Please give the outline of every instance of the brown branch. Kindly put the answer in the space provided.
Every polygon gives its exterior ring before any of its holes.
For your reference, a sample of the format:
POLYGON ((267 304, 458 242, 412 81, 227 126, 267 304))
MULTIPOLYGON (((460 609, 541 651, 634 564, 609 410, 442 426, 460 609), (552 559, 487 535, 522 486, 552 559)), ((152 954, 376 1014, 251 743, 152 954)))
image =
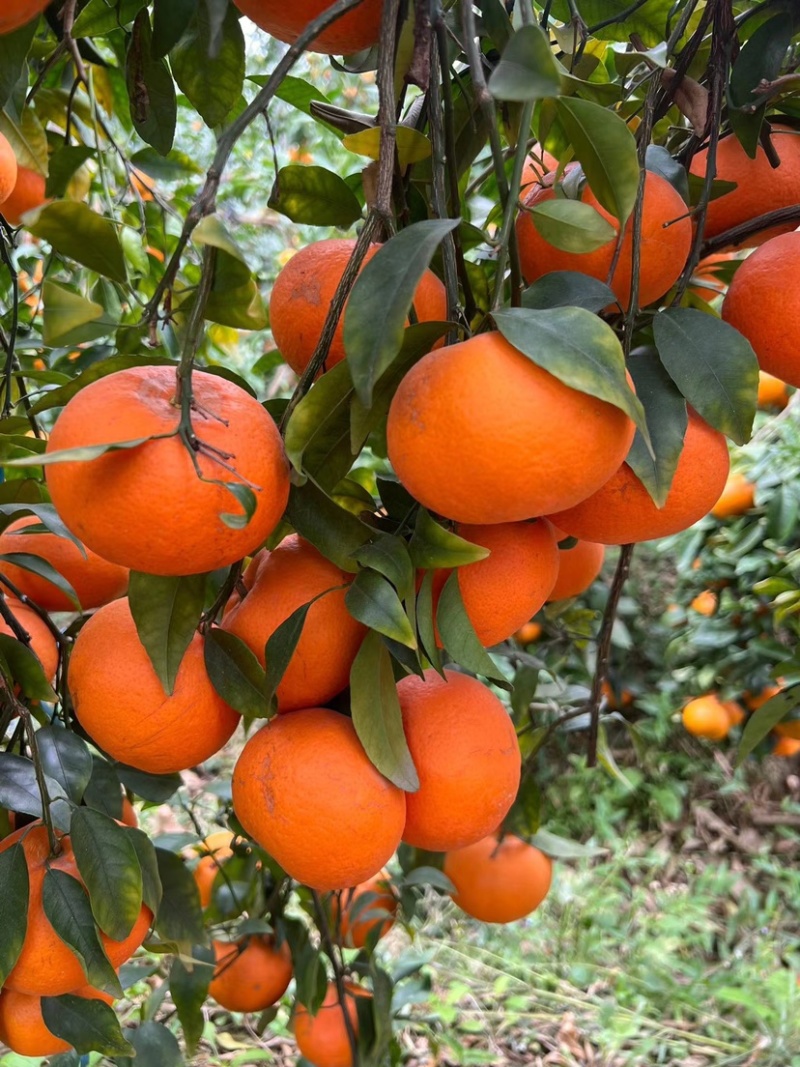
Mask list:
POLYGON ((387 234, 391 233, 390 224, 392 217, 392 191, 395 168, 397 110, 394 81, 394 73, 397 33, 397 24, 400 0, 384 0, 382 14, 377 83, 379 102, 377 123, 380 128, 380 142, 377 187, 374 207, 382 220, 387 234))
POLYGON ((737 245, 743 242, 748 238, 769 228, 786 223, 800 223, 800 204, 771 211, 746 221, 712 238, 707 239, 702 245, 701 259, 731 245, 737 245))

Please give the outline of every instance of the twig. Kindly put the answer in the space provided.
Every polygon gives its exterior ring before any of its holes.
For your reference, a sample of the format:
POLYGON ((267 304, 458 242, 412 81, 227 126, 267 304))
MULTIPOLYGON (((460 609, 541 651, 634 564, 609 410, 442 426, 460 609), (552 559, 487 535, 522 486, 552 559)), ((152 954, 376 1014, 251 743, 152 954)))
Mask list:
POLYGON ((748 220, 722 233, 704 241, 701 251, 701 259, 731 245, 738 245, 749 237, 771 227, 788 223, 795 223, 800 222, 800 204, 788 207, 780 208, 748 220))
POLYGON ((346 1003, 347 991, 344 979, 344 969, 335 947, 326 914, 318 891, 312 889, 312 896, 317 924, 325 951, 332 963, 337 994, 351 1051, 351 1062, 354 1067, 358 1067, 359 1061, 357 1036, 346 1003))
POLYGON ((602 693, 602 687, 608 676, 610 661, 612 633, 620 598, 629 573, 634 547, 633 543, 621 546, 619 558, 603 616, 598 642, 596 663, 589 705, 590 723, 588 743, 587 767, 596 767, 599 724, 599 715, 602 693))

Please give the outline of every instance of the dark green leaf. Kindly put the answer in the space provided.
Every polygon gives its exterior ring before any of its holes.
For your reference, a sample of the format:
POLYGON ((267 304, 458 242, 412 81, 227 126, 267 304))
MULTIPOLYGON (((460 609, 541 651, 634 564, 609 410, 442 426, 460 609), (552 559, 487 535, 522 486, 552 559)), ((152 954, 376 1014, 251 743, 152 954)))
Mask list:
POLYGON ((501 687, 507 689, 511 687, 480 642, 464 608, 456 572, 450 575, 441 591, 436 616, 436 622, 444 648, 456 663, 468 670, 492 680, 501 687))
POLYGON ((400 788, 408 792, 415 792, 419 787, 419 780, 404 734, 401 711, 389 653, 378 634, 372 630, 365 638, 353 664, 350 675, 351 705, 352 720, 360 741, 373 765, 387 778, 400 788))
POLYGON ((124 1039, 115 1011, 103 1001, 68 994, 60 997, 43 997, 41 1003, 42 1016, 46 1026, 53 1034, 72 1045, 79 1054, 86 1054, 95 1050, 109 1056, 124 1055, 133 1051, 132 1046, 124 1039))
POLYGON ((690 199, 689 188, 689 181, 686 169, 676 160, 672 156, 667 149, 660 145, 650 144, 647 148, 645 156, 645 166, 648 171, 658 174, 670 183, 680 194, 688 205, 690 199))
POLYGON ((0 656, 5 664, 12 679, 18 683, 23 694, 30 699, 48 702, 58 699, 51 686, 40 661, 32 649, 9 634, 0 634, 0 656))
POLYGON ((391 238, 364 267, 358 276, 347 304, 344 317, 344 344, 351 375, 357 394, 366 408, 371 407, 374 385, 401 350, 405 325, 417 286, 441 241, 458 225, 459 220, 426 220, 411 225, 391 238))
POLYGON ((214 971, 214 954, 209 948, 197 947, 192 951, 193 964, 190 970, 179 956, 174 959, 170 970, 169 981, 170 993, 183 1029, 187 1050, 190 1056, 194 1054, 203 1032, 205 1021, 203 1008, 214 971))
POLYGON ((631 214, 637 197, 639 178, 639 165, 635 138, 623 119, 615 113, 598 104, 575 97, 561 97, 557 103, 557 115, 567 134, 585 173, 592 191, 600 203, 624 225, 631 214))
POLYGON ((735 60, 727 89, 729 106, 728 113, 734 132, 751 158, 755 158, 762 124, 766 109, 766 100, 755 92, 764 84, 768 85, 778 77, 792 40, 793 20, 789 11, 778 11, 758 27, 744 45, 735 60))
POLYGON ((231 6, 226 12, 216 42, 208 6, 200 4, 186 31, 172 50, 170 57, 171 69, 178 86, 209 127, 213 128, 221 126, 239 100, 242 92, 245 70, 245 43, 237 12, 231 6))
POLYGON ((471 543, 434 521, 426 509, 420 508, 417 513, 414 532, 408 546, 412 562, 415 567, 424 569, 457 567, 487 558, 490 553, 488 549, 471 543))
POLYGON ((350 438, 351 428, 350 405, 353 394, 353 388, 347 364, 341 362, 319 378, 293 411, 285 430, 285 445, 288 458, 299 474, 308 474, 324 491, 331 491, 347 473, 352 465, 354 456, 350 438))
POLYGON ((335 173, 323 167, 306 165, 289 165, 279 170, 267 205, 298 224, 344 227, 350 227, 361 218, 362 210, 358 199, 344 180, 335 173))
POLYGON ((425 654, 434 669, 443 674, 442 662, 437 640, 433 594, 434 570, 429 570, 425 574, 418 593, 415 612, 418 632, 421 644, 425 654))
POLYGON ((119 28, 129 25, 146 4, 148 0, 90 0, 76 18, 73 28, 75 38, 89 38, 108 34, 119 28))
POLYGON ((0 884, 3 888, 0 898, 0 987, 4 984, 8 975, 17 961, 25 939, 27 928, 29 893, 29 880, 27 864, 22 846, 18 842, 0 853, 0 884))
POLYGON ((38 27, 38 18, 33 18, 30 22, 13 32, 0 35, 0 109, 4 108, 9 100, 15 87, 22 77, 26 68, 25 63, 38 27))
POLYGON ((592 205, 566 198, 548 200, 535 206, 530 212, 535 228, 548 243, 559 249, 573 253, 585 253, 595 251, 616 238, 616 230, 592 205))
POLYGON ((733 326, 701 311, 687 308, 670 308, 657 314, 653 321, 654 339, 661 359, 668 372, 689 403, 708 423, 741 445, 749 439, 755 414, 759 369, 757 359, 749 342, 733 326))
POLYGON ((214 628, 206 634, 204 645, 205 665, 214 688, 230 707, 248 719, 266 717, 269 713, 269 705, 266 698, 266 675, 256 656, 242 640, 220 628, 214 628))
POLYGON ((363 546, 354 553, 354 558, 362 565, 382 574, 392 583, 401 599, 405 599, 413 593, 415 572, 406 542, 401 538, 391 535, 380 535, 376 540, 363 546))
POLYGON ((75 878, 56 868, 50 868, 44 874, 42 899, 45 915, 58 935, 79 959, 90 984, 117 997, 122 993, 117 977, 104 951, 99 939, 88 896, 83 887, 75 878))
POLYGON ((751 714, 744 728, 737 754, 736 762, 739 766, 762 740, 792 711, 800 705, 800 687, 794 686, 777 694, 751 714))
POLYGON ((143 831, 133 827, 126 827, 124 832, 133 847, 137 857, 142 877, 142 898, 144 903, 155 916, 159 910, 162 894, 162 889, 158 867, 156 852, 152 842, 143 831))
POLYGON ((562 86, 559 69, 551 49, 548 36, 537 23, 523 26, 515 32, 504 49, 500 60, 489 79, 489 88, 493 96, 500 100, 524 102, 558 95, 562 86))
POLYGON ((24 570, 44 578, 64 593, 72 602, 77 610, 80 606, 78 599, 74 589, 66 579, 47 560, 40 556, 22 552, 23 553, 8 553, 0 555, 0 560, 10 563, 24 570))
POLYGON ((71 840, 78 867, 89 895, 93 914, 100 929, 114 940, 120 941, 129 936, 140 915, 142 903, 142 873, 136 851, 125 829, 106 816, 90 808, 82 807, 74 812, 71 824, 71 840))
POLYGON ((195 634, 205 601, 206 574, 177 577, 154 576, 133 571, 130 576, 129 603, 140 640, 167 695, 172 693, 182 660, 195 634))
POLYGON ((179 774, 161 775, 153 775, 119 763, 115 763, 114 768, 122 784, 138 796, 153 803, 165 803, 181 787, 182 780, 179 774))
POLYGON ((173 79, 165 60, 156 56, 153 50, 152 32, 149 16, 146 10, 138 15, 135 21, 126 60, 126 81, 130 103, 131 119, 138 135, 164 157, 169 153, 173 145, 177 119, 177 101, 173 79))
POLYGON ((688 419, 685 401, 653 350, 644 350, 633 354, 629 368, 639 398, 644 406, 654 454, 652 455, 640 433, 637 431, 626 461, 642 482, 658 507, 664 506, 683 446, 688 419))
POLYGON ((395 588, 382 574, 370 569, 362 569, 357 575, 347 592, 345 600, 349 613, 356 619, 372 629, 412 649, 417 647, 416 636, 395 588))
MULTIPOLYGON (((33 763, 30 759, 8 752, 2 752, 0 756, 0 806, 10 810, 41 817, 42 807, 33 763)), ((65 799, 65 794, 59 783, 46 775, 45 782, 50 800, 58 798, 65 799)))
POLYGON ((287 519, 298 533, 321 551, 323 555, 341 568, 352 573, 359 568, 353 557, 353 553, 370 538, 371 530, 354 515, 339 506, 311 482, 302 487, 292 486, 286 514, 287 519))
POLYGON ((154 8, 152 48, 152 55, 156 58, 164 58, 178 42, 187 28, 197 8, 197 0, 155 0, 154 8))
POLYGON ((513 34, 513 25, 502 0, 478 0, 477 7, 481 13, 482 24, 497 50, 502 52, 513 34))
POLYGON ((96 213, 86 203, 63 200, 53 202, 42 208, 35 221, 28 228, 33 235, 49 242, 56 252, 117 282, 126 282, 126 273, 123 252, 115 224, 109 219, 96 213))
POLYGON ((85 741, 76 734, 60 726, 50 725, 39 730, 36 735, 40 758, 45 771, 49 776, 59 782, 70 799, 79 804, 92 775, 93 762, 91 754, 85 741))
POLYGON ((117 1067, 184 1067, 184 1061, 177 1039, 163 1024, 149 1020, 141 1023, 136 1029, 128 1028, 124 1029, 124 1036, 131 1044, 135 1051, 135 1059, 119 1057, 116 1061, 117 1067))
POLYGON ((542 801, 541 790, 535 776, 530 774, 524 774, 514 803, 503 825, 505 829, 527 837, 537 832, 540 826, 542 801))
POLYGON ((578 307, 596 313, 617 302, 615 294, 605 283, 578 272, 566 271, 556 271, 544 275, 522 293, 522 306, 536 310, 542 310, 566 306, 578 307))
POLYGON ((155 925, 158 932, 163 939, 185 945, 206 944, 207 940, 197 884, 187 866, 180 857, 162 848, 155 848, 163 894, 155 925))

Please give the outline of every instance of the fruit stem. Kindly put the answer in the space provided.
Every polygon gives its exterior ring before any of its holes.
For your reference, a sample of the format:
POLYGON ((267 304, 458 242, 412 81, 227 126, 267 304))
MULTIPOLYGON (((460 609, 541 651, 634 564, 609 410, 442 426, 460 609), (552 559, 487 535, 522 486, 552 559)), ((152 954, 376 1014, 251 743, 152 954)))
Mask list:
POLYGON ((359 1059, 357 1035, 347 1008, 346 998, 347 994, 342 963, 336 951, 326 913, 317 890, 312 890, 312 895, 317 925, 320 932, 323 947, 332 964, 339 1005, 343 1015, 344 1023, 351 1051, 351 1060, 353 1067, 358 1067, 359 1059))
POLYGON ((54 856, 58 854, 59 850, 58 840, 55 833, 50 808, 51 803, 35 730, 33 726, 33 718, 28 708, 20 704, 20 717, 24 725, 25 732, 30 750, 42 806, 42 819, 47 831, 50 848, 50 854, 54 856))
POLYGON ((181 418, 178 432, 186 445, 194 451, 198 451, 199 443, 192 426, 193 393, 191 379, 196 355, 201 341, 206 307, 213 284, 216 261, 216 249, 210 246, 204 248, 202 271, 187 325, 180 362, 177 372, 177 385, 175 401, 181 407, 181 418))

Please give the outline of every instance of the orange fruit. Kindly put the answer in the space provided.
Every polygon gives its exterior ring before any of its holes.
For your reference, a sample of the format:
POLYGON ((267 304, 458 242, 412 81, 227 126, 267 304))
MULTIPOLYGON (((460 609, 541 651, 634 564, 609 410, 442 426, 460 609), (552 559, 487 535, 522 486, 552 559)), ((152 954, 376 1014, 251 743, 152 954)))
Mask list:
POLYGON ((532 186, 541 182, 544 176, 549 173, 557 170, 559 163, 558 159, 539 145, 534 145, 530 151, 522 172, 520 187, 520 195, 523 199, 529 193, 532 186))
MULTIPOLYGON (((366 0, 356 8, 346 13, 315 38, 307 50, 326 54, 349 54, 368 48, 377 43, 380 33, 382 0, 366 0)), ((330 5, 327 0, 298 0, 288 5, 285 0, 235 0, 236 6, 256 24, 272 36, 287 43, 293 43, 310 22, 319 17, 330 5)))
MULTIPOLYGON (((0 841, 0 853, 17 843, 22 845, 28 870, 30 887, 27 930, 21 952, 5 983, 7 989, 38 996, 56 996, 80 988, 87 980, 78 958, 58 936, 45 915, 42 901, 43 883, 47 868, 58 870, 82 882, 73 853, 69 836, 58 834, 60 853, 51 857, 47 829, 38 819, 0 841)), ((121 941, 114 941, 101 932, 100 939, 112 966, 116 969, 129 959, 142 943, 149 929, 153 913, 143 904, 139 917, 129 936, 121 941)))
POLYGON ((122 801, 122 812, 120 820, 123 824, 133 828, 138 828, 139 823, 137 814, 135 809, 129 798, 125 794, 122 801))
POLYGON ((138 636, 127 598, 103 606, 89 619, 78 634, 69 663, 68 685, 77 719, 96 744, 113 758, 151 774, 168 774, 187 769, 210 758, 227 743, 239 723, 239 717, 216 692, 205 669, 203 636, 195 633, 179 667, 172 694, 167 695, 138 636))
POLYGON ((25 25, 34 19, 45 9, 50 0, 4 0, 3 6, 0 12, 0 35, 9 33, 25 25))
POLYGON ((736 727, 742 724, 746 716, 745 712, 737 700, 730 700, 722 702, 728 715, 729 721, 731 727, 736 727))
POLYGON ((800 385, 800 350, 794 342, 794 332, 800 320, 800 288, 794 283, 800 276, 800 233, 792 232, 773 238, 765 243, 743 262, 733 279, 722 307, 722 318, 741 332, 753 347, 761 369, 794 386, 800 385))
POLYGON ((201 846, 203 854, 193 871, 193 876, 197 885, 202 909, 206 908, 211 902, 214 881, 224 861, 231 857, 233 853, 230 844, 235 835, 229 831, 219 831, 208 836, 201 846))
POLYGON ((513 638, 520 644, 525 645, 533 643, 539 639, 543 631, 542 625, 531 621, 527 623, 516 631, 513 638))
POLYGON ((724 740, 732 726, 728 710, 715 694, 710 694, 689 701, 684 707, 682 713, 682 721, 686 730, 694 736, 714 741, 724 740))
MULTIPOLYGON (((311 1016, 306 1007, 297 1002, 293 1020, 293 1029, 298 1048, 301 1054, 317 1067, 353 1067, 353 1058, 348 1033, 336 985, 330 982, 322 1005, 316 1016, 311 1016)), ((358 1035, 358 1018, 356 997, 371 997, 370 993, 350 982, 345 982, 345 1006, 354 1034, 358 1035)))
POLYGON ((155 183, 152 178, 144 172, 133 168, 129 176, 129 184, 143 202, 149 202, 154 200, 153 188, 155 183))
MULTIPOLYGON (((687 206, 679 193, 666 179, 649 170, 646 175, 640 252, 639 305, 647 306, 666 294, 681 274, 691 249, 692 229, 687 206)), ((584 253, 567 252, 553 246, 538 231, 529 210, 520 212, 516 226, 522 272, 528 284, 553 271, 578 271, 607 283, 617 244, 616 236, 595 251, 584 253)), ((610 285, 622 307, 627 310, 630 298, 632 273, 632 217, 626 225, 621 254, 610 285)), ((542 182, 532 186, 524 201, 525 207, 531 209, 542 203, 555 199, 554 175, 547 175, 542 182)), ((598 202, 587 183, 579 199, 592 207, 619 232, 619 222, 598 202)))
MULTIPOLYGON (((71 540, 48 532, 36 533, 25 533, 27 527, 41 525, 35 516, 26 516, 11 523, 0 535, 0 554, 25 554, 39 557, 52 565, 73 587, 84 610, 95 608, 124 595, 127 589, 129 573, 127 569, 104 559, 88 549, 83 553, 71 540)), ((46 579, 11 562, 0 560, 0 569, 13 584, 40 607, 48 611, 76 611, 75 604, 55 585, 46 579)))
POLYGON ((800 719, 788 719, 777 724, 774 728, 774 733, 779 736, 794 739, 800 739, 800 719))
MULTIPOLYGON (((47 483, 55 507, 68 528, 90 548, 111 562, 152 574, 175 575, 206 572, 232 564, 260 546, 281 519, 289 495, 288 465, 276 426, 261 404, 238 386, 216 375, 195 371, 192 385, 196 408, 192 421, 198 440, 228 456, 223 462, 237 472, 232 474, 211 456, 191 452, 177 435, 149 441, 135 448, 108 452, 92 460, 57 463, 46 467, 47 483), (244 516, 242 505, 220 482, 251 488, 257 502, 252 519, 238 530, 225 524, 222 515, 244 516), (203 479, 195 472, 197 462, 203 479)), ((175 405, 176 377, 173 367, 148 366, 120 370, 91 383, 68 402, 55 423, 48 444, 48 452, 175 433, 181 414, 175 405)))
MULTIPOLYGON (((577 596, 588 589, 601 572, 605 556, 605 545, 579 540, 570 548, 558 548, 559 568, 555 584, 548 598, 549 603, 577 596)), ((569 536, 558 529, 554 528, 557 543, 563 541, 569 536)))
MULTIPOLYGON (((558 554, 552 528, 547 522, 537 521, 476 526, 458 525, 455 532, 470 542, 489 549, 491 554, 485 559, 457 568, 458 582, 465 610, 482 645, 489 647, 507 639, 542 607, 555 581, 558 567, 558 554)), ((452 571, 440 570, 435 573, 433 584, 434 609, 444 585, 452 571)))
MULTIPOLYGON (((275 280, 270 299, 270 325, 275 341, 284 359, 299 376, 305 370, 318 343, 330 305, 356 243, 354 239, 331 239, 311 243, 291 257, 275 280)), ((448 317, 447 298, 443 283, 428 269, 420 281, 414 297, 414 307, 418 321, 446 321, 448 317)), ((344 312, 336 328, 326 363, 328 370, 345 358, 343 335, 344 312)), ((374 245, 366 254, 364 265, 378 252, 380 245, 374 245)))
POLYGON ((754 506, 754 500, 755 486, 742 473, 732 472, 728 477, 722 493, 715 505, 711 508, 711 513, 715 518, 722 519, 735 517, 743 514, 754 506))
POLYGON ((345 605, 346 588, 353 576, 342 571, 310 544, 296 535, 289 535, 271 552, 264 551, 254 558, 247 573, 253 575, 250 593, 223 618, 222 628, 242 639, 264 666, 266 641, 295 610, 320 595, 308 612, 301 636, 277 691, 278 705, 281 711, 323 704, 348 686, 350 669, 364 636, 365 628, 350 615, 345 605))
MULTIPOLYGON (((41 662, 47 681, 53 681, 58 666, 59 654, 58 643, 46 624, 32 608, 13 597, 6 595, 6 602, 13 615, 30 637, 30 647, 41 662)), ((10 625, 0 618, 0 632, 17 638, 10 625)))
POLYGON ((607 703, 609 710, 623 710, 632 706, 634 702, 634 696, 630 690, 623 688, 618 695, 617 691, 610 681, 605 679, 601 686, 601 692, 607 703))
MULTIPOLYGON (((800 202, 800 134, 789 126, 773 126, 771 140, 781 161, 778 169, 773 169, 762 146, 758 146, 754 160, 749 157, 733 133, 718 142, 716 157, 716 180, 736 183, 736 188, 709 202, 704 233, 707 238, 714 237, 749 220, 779 208, 792 206, 800 202)), ((795 228, 796 223, 789 222, 748 238, 742 244, 750 247, 795 228)), ((690 172, 701 177, 706 175, 708 150, 704 149, 694 155, 690 165, 690 172)))
POLYGON ((729 456, 725 438, 690 409, 684 445, 665 504, 658 508, 641 482, 626 462, 599 490, 573 508, 550 516, 552 522, 572 536, 606 544, 624 544, 664 537, 686 529, 708 513, 719 498, 724 488, 729 470, 729 456))
POLYGON ((453 901, 468 915, 483 922, 506 923, 518 920, 533 912, 544 900, 551 886, 552 874, 552 863, 549 857, 533 846, 510 834, 499 841, 497 835, 491 835, 465 848, 448 852, 445 857, 443 870, 454 886, 453 901))
POLYGON ((406 811, 405 794, 376 771, 363 749, 350 719, 329 709, 315 708, 295 711, 272 719, 248 740, 234 768, 232 786, 234 811, 243 827, 292 877, 320 891, 346 888, 364 881, 381 869, 396 849, 402 834, 406 811))
POLYGON ((710 255, 700 261, 691 279, 690 291, 701 299, 710 302, 717 296, 725 292, 728 284, 719 273, 719 268, 733 260, 741 259, 739 252, 725 252, 710 255))
POLYGON ((708 617, 713 615, 717 609, 718 601, 717 595, 711 590, 708 589, 703 591, 693 598, 690 604, 690 608, 699 614, 708 617))
MULTIPOLYGON (((12 193, 17 180, 18 168, 17 161, 10 143, 4 135, 0 133, 0 206, 4 203, 12 193)), ((0 13, 0 32, 2 32, 2 23, 3 15, 0 13)))
POLYGON ((393 925, 398 906, 398 901, 392 889, 389 872, 384 869, 371 878, 352 888, 343 890, 339 896, 333 895, 330 904, 332 929, 338 933, 337 940, 348 947, 363 948, 371 932, 376 928, 380 929, 379 937, 383 937, 393 925))
POLYGON ((46 179, 38 172, 26 167, 18 166, 17 177, 15 184, 10 194, 2 204, 2 214, 11 225, 15 227, 20 225, 24 214, 42 206, 46 201, 45 191, 46 179))
MULTIPOLYGON (((5 987, 0 993, 0 1042, 19 1055, 31 1057, 50 1056, 69 1051, 72 1047, 69 1043, 55 1036, 47 1027, 42 1016, 41 997, 18 992, 5 987)), ((71 995, 100 1000, 110 1005, 114 1002, 111 996, 90 986, 84 986, 71 995)))
POLYGON ((407 844, 434 852, 466 847, 497 829, 513 803, 519 786, 521 767, 520 751, 512 720, 501 702, 484 684, 469 676, 447 669, 444 680, 434 669, 428 669, 422 679, 416 676, 404 677, 397 686, 407 742, 420 779, 419 791, 407 794, 407 815, 402 837, 407 844))
POLYGON ((789 395, 786 383, 763 371, 759 371, 758 406, 762 408, 777 408, 782 410, 789 402, 789 395))
POLYGON ((757 710, 775 696, 782 692, 784 686, 781 681, 779 684, 767 685, 759 694, 745 693, 743 699, 745 705, 751 712, 757 710))
POLYGON ((223 1007, 230 1011, 245 1012, 261 1011, 279 1001, 288 987, 293 975, 292 960, 288 945, 285 941, 278 947, 272 937, 262 935, 246 937, 234 942, 212 941, 216 965, 214 974, 209 989, 210 995, 223 1007))
POLYGON ((619 408, 569 387, 529 360, 498 333, 485 333, 425 355, 404 377, 391 403, 387 427, 388 456, 401 482, 421 504, 448 518, 471 524, 512 522, 549 513, 578 503, 603 484, 625 459, 633 437, 634 424, 619 408))
POLYGON ((796 738, 783 736, 779 736, 775 743, 772 754, 778 757, 792 757, 800 753, 800 738, 796 738))

